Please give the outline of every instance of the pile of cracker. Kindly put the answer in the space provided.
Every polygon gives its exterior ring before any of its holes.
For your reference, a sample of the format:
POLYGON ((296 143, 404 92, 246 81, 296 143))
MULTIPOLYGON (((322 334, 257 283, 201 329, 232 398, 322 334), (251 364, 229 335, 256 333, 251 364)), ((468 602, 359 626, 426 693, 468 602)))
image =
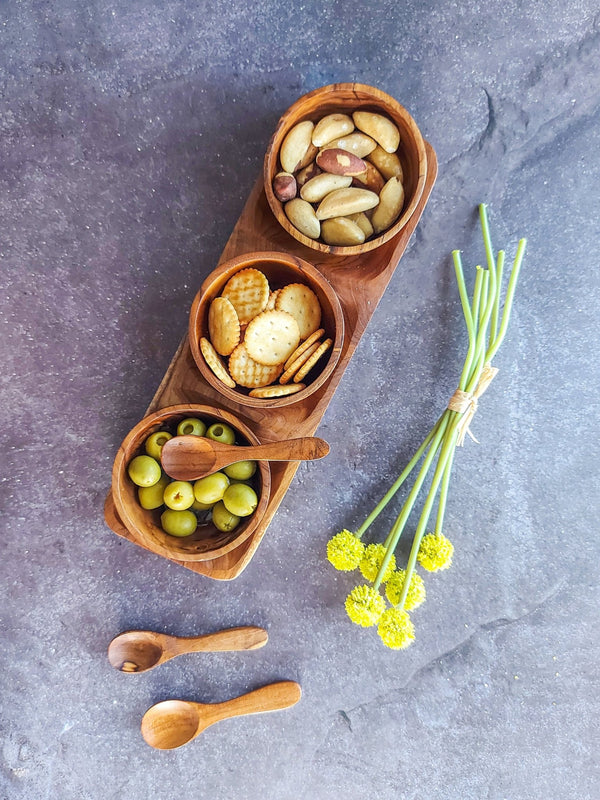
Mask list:
POLYGON ((208 312, 208 337, 200 338, 200 349, 208 366, 225 385, 233 389, 239 386, 249 389, 249 396, 260 398, 272 398, 293 394, 305 388, 304 380, 320 359, 332 346, 332 338, 324 338, 325 330, 320 326, 322 313, 318 298, 311 288, 301 283, 291 283, 272 291, 265 273, 255 268, 245 268, 234 274, 225 285, 221 294, 212 300, 208 312))

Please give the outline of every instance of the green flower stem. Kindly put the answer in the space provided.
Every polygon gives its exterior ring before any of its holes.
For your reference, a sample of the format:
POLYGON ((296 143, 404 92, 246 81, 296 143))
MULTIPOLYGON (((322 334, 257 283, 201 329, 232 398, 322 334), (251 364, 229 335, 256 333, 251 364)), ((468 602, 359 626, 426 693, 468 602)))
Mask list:
POLYGON ((495 261, 489 228, 487 213, 487 205, 483 203, 479 205, 479 210, 480 222, 482 230, 488 266, 490 273, 494 270, 495 261))
POLYGON ((475 334, 477 335, 479 315, 479 311, 485 271, 479 266, 476 266, 476 275, 471 311, 475 334))
POLYGON ((360 539, 362 536, 395 495, 418 462, 429 444, 435 435, 441 422, 442 418, 441 416, 415 453, 406 467, 375 508, 355 533, 355 536, 360 539))
POLYGON ((490 287, 490 274, 488 270, 482 270, 483 276, 479 309, 478 332, 478 336, 481 329, 483 320, 485 316, 488 306, 488 294, 490 287))
POLYGON ((526 245, 526 239, 522 238, 519 242, 508 285, 505 298, 503 311, 499 331, 492 345, 488 350, 488 360, 491 360, 497 351, 505 336, 507 329, 513 302, 516 286, 518 279, 526 245))
POLYGON ((449 421, 458 416, 456 412, 446 409, 440 420, 440 424, 433 439, 429 450, 423 461, 423 463, 412 488, 404 503, 402 509, 393 526, 394 533, 388 545, 386 554, 383 560, 373 586, 377 590, 386 571, 391 557, 394 552, 405 525, 434 458, 442 443, 449 421))
POLYGON ((462 307, 469 338, 469 343, 467 353, 459 382, 459 389, 464 390, 475 352, 475 347, 476 337, 474 324, 465 284, 460 252, 455 250, 453 256, 456 278, 458 284, 462 307))
POLYGON ((452 456, 456 446, 457 434, 456 429, 458 418, 452 420, 448 427, 429 491, 419 521, 409 556, 402 591, 396 607, 402 609, 409 589, 416 563, 421 541, 424 535, 436 494, 448 463, 452 456))
POLYGON ((496 269, 496 277, 497 289, 491 320, 489 346, 491 346, 496 337, 497 333, 501 292, 501 285, 502 281, 505 257, 505 252, 501 250, 498 254, 496 269))
POLYGON ((456 448, 454 448, 451 453, 445 467, 442 480, 438 504, 438 509, 435 528, 435 533, 443 533, 443 522, 445 513, 451 473, 454 456, 456 448))

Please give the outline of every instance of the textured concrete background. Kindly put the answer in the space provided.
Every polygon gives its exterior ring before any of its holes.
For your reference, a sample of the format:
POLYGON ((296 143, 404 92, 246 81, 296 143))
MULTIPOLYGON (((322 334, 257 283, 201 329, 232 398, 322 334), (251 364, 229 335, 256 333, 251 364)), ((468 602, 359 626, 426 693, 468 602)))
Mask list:
POLYGON ((3 469, 0 551, 0 796, 1 800, 195 798, 489 800, 598 800, 598 430, 597 369, 600 176, 600 18, 596 2, 452 2, 242 3, 34 0, 0 4, 0 289, 3 469), (266 144, 280 114, 306 90, 344 79, 377 85, 407 106, 439 156, 440 174, 422 221, 319 428, 333 450, 326 461, 302 467, 248 569, 232 584, 209 581, 118 538, 104 526, 102 508, 114 455, 123 436, 142 415, 186 330, 188 308, 203 278, 212 270, 259 172, 266 144), (446 526, 456 548, 454 567, 429 581, 428 602, 413 615, 418 637, 411 649, 396 654, 348 622, 342 604, 356 577, 337 573, 324 561, 325 542, 337 529, 356 526, 400 469, 455 387, 466 342, 448 253, 458 247, 471 267, 484 258, 474 208, 487 200, 495 243, 513 255, 519 235, 530 240, 509 335, 496 362, 501 370, 473 425, 481 445, 468 444, 458 455, 446 526), (139 735, 140 716, 154 702, 171 696, 218 702, 274 679, 300 680, 304 700, 291 711, 224 722, 179 752, 157 753, 139 735), (143 626, 188 635, 246 622, 268 626, 271 642, 258 653, 182 657, 145 676, 126 677, 110 669, 105 654, 109 640, 122 629, 143 626))

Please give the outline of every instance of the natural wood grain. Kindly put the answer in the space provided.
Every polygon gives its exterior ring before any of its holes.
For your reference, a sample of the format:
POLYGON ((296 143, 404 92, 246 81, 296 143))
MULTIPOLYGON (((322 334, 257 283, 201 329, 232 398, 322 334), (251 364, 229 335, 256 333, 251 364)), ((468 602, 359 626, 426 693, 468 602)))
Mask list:
POLYGON ((170 700, 161 702, 151 707, 142 718, 141 730, 144 740, 151 746, 157 749, 174 749, 191 741, 208 727, 217 722, 230 717, 281 710, 295 705, 301 699, 301 687, 293 681, 283 681, 265 686, 241 696, 222 703, 214 704, 205 704, 179 700, 170 700))
POLYGON ((219 631, 194 637, 179 637, 146 630, 134 630, 121 633, 111 641, 108 650, 108 660, 113 667, 126 673, 137 673, 147 671, 179 655, 191 653, 253 650, 264 646, 268 640, 267 631, 260 627, 246 626, 219 631))
POLYGON ((326 456, 329 452, 329 445, 322 439, 315 437, 304 437, 267 443, 262 445, 242 446, 231 446, 199 436, 179 436, 173 438, 163 446, 161 454, 161 463, 164 470, 169 476, 177 480, 192 481, 197 480, 211 473, 222 469, 237 461, 246 460, 291 461, 314 460, 326 456))
POLYGON ((205 280, 193 301, 190 314, 188 336, 193 358, 204 379, 224 397, 234 403, 266 410, 290 405, 302 404, 328 381, 339 360, 344 339, 344 315, 338 296, 328 280, 311 264, 297 255, 283 252, 247 252, 221 263, 205 280), (208 331, 208 310, 213 299, 219 295, 233 274, 245 268, 257 268, 267 277, 271 290, 277 289, 291 283, 302 283, 311 288, 318 298, 322 311, 321 326, 325 331, 324 338, 332 338, 332 346, 320 365, 307 377, 306 388, 296 394, 279 398, 261 399, 248 396, 249 390, 237 385, 233 390, 222 383, 207 365, 199 345, 201 337, 210 338, 208 331))
POLYGON ((428 170, 428 150, 416 123, 407 110, 392 97, 374 87, 356 83, 334 84, 317 89, 299 98, 282 116, 276 128, 266 151, 263 176, 267 200, 280 225, 292 236, 307 247, 324 254, 357 255, 370 251, 388 242, 410 224, 425 188, 428 170), (272 188, 273 178, 281 168, 278 157, 279 151, 284 138, 292 127, 303 120, 317 121, 330 113, 344 113, 350 115, 357 110, 374 112, 388 116, 400 130, 400 146, 397 153, 403 166, 404 207, 400 216, 392 226, 378 236, 360 245, 350 246, 332 246, 305 236, 290 223, 285 214, 282 203, 276 198, 272 188))
POLYGON ((171 429, 174 434, 178 423, 188 417, 198 417, 209 424, 220 422, 231 426, 243 442, 255 445, 260 443, 253 430, 235 415, 223 409, 197 404, 187 403, 165 407, 144 417, 126 436, 117 453, 113 465, 111 490, 118 516, 137 541, 152 551, 172 559, 193 562, 217 558, 240 546, 255 530, 261 523, 270 502, 271 473, 269 463, 263 460, 258 461, 258 504, 253 514, 244 520, 232 531, 220 531, 210 522, 199 526, 192 535, 180 538, 165 533, 160 524, 160 510, 149 511, 141 507, 138 501, 137 488, 127 476, 127 466, 133 457, 142 451, 145 439, 154 431, 171 429))
MULTIPOLYGON (((398 235, 375 250, 363 254, 344 257, 309 250, 286 233, 276 221, 267 204, 262 178, 257 181, 222 254, 220 264, 240 254, 255 251, 284 251, 308 259, 325 275, 339 298, 343 309, 345 330, 343 346, 338 362, 327 383, 304 402, 273 409, 243 407, 223 396, 205 380, 196 367, 187 335, 182 341, 149 407, 148 413, 177 402, 198 402, 217 407, 227 407, 249 426, 262 443, 295 436, 313 435, 374 312, 405 250, 425 207, 437 175, 437 163, 434 150, 427 144, 427 179, 422 196, 409 223, 398 235)), ((219 580, 231 580, 237 577, 249 563, 290 484, 298 467, 298 463, 272 462, 271 467, 271 492, 267 509, 261 523, 242 544, 221 557, 201 562, 193 562, 171 557, 174 562, 203 575, 219 580)), ((110 494, 105 505, 105 519, 115 533, 143 547, 149 548, 122 523, 110 494)), ((331 442, 333 454, 335 456, 335 442, 331 442)))

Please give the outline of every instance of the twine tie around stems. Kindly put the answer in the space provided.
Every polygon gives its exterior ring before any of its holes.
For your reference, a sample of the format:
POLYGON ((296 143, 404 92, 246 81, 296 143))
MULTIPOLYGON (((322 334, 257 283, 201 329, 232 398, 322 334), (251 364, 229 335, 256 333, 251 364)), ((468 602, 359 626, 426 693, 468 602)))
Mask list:
POLYGON ((462 415, 457 425, 456 429, 458 434, 456 444, 458 446, 463 446, 465 437, 467 434, 478 444, 477 440, 470 430, 470 424, 478 408, 478 399, 483 395, 498 372, 497 368, 491 366, 491 363, 486 362, 482 370, 477 384, 475 388, 472 392, 466 392, 458 388, 449 400, 447 408, 462 415))

